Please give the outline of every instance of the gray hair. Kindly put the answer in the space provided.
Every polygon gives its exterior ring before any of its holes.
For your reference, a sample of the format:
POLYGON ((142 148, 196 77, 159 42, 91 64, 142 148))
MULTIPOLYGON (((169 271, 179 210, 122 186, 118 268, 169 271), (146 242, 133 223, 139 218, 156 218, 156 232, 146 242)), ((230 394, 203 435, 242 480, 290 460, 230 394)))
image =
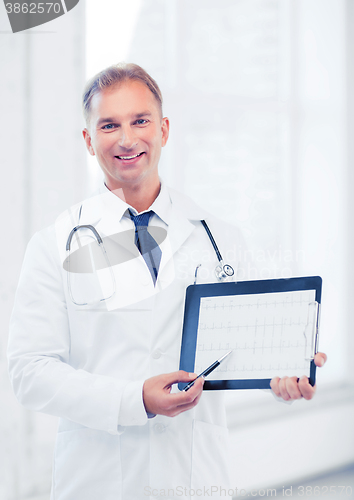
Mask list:
POLYGON ((159 106, 162 115, 162 94, 156 82, 144 69, 137 65, 132 63, 118 63, 107 68, 97 74, 87 82, 83 95, 83 111, 86 122, 88 124, 91 110, 91 103, 93 96, 103 91, 104 90, 128 81, 137 81, 146 85, 154 96, 159 106))

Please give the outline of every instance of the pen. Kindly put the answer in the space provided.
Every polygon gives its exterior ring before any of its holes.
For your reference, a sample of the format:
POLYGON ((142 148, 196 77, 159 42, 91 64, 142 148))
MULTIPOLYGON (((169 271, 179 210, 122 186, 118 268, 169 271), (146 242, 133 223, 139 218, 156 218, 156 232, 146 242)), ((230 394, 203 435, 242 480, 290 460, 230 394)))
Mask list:
POLYGON ((233 351, 231 350, 228 352, 219 359, 213 363, 201 373, 192 381, 186 385, 183 391, 187 391, 193 386, 197 379, 201 377, 205 377, 208 375, 219 366, 224 359, 233 351))

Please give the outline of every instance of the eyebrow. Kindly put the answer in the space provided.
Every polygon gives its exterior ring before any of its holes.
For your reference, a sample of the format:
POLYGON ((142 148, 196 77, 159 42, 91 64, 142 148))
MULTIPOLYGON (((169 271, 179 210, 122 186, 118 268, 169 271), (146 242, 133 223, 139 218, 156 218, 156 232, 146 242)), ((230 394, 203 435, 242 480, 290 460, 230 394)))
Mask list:
POLYGON ((146 112, 138 113, 136 116, 136 118, 140 118, 144 116, 151 116, 151 112, 149 111, 144 111, 146 112))
MULTIPOLYGON (((101 126, 108 123, 113 123, 117 121, 116 119, 109 117, 105 118, 103 118, 98 121, 97 126, 101 126)), ((150 111, 147 111, 139 113, 135 115, 134 114, 134 119, 138 119, 147 116, 151 116, 151 112, 150 111)))

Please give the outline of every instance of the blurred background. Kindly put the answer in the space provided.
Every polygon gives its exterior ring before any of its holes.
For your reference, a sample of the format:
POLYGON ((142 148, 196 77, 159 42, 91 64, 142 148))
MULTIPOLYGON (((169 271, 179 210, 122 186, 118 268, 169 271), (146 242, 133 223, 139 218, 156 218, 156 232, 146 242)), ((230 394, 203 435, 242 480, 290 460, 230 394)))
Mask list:
POLYGON ((103 182, 99 167, 86 152, 82 138, 81 94, 86 80, 105 67, 119 61, 134 62, 144 67, 159 83, 164 97, 164 114, 171 119, 171 136, 161 159, 161 176, 169 185, 188 194, 216 216, 241 227, 263 278, 320 274, 323 279, 320 349, 328 353, 328 364, 317 373, 318 389, 314 401, 298 401, 290 405, 278 403, 267 393, 259 391, 234 391, 227 395, 232 454, 231 459, 233 485, 239 489, 280 488, 277 495, 284 496, 283 489, 292 487, 291 497, 301 493, 299 486, 308 485, 306 496, 326 496, 326 486, 336 485, 328 494, 332 499, 354 495, 354 396, 352 304, 354 299, 353 174, 354 148, 354 0, 103 0, 81 0, 73 10, 50 23, 12 35, 3 2, 0 6, 0 107, 1 168, 0 197, 2 219, 0 291, 0 500, 49 500, 52 455, 57 423, 55 418, 23 410, 12 395, 7 373, 6 350, 9 320, 25 248, 34 232, 54 222, 62 211, 86 196, 103 182))

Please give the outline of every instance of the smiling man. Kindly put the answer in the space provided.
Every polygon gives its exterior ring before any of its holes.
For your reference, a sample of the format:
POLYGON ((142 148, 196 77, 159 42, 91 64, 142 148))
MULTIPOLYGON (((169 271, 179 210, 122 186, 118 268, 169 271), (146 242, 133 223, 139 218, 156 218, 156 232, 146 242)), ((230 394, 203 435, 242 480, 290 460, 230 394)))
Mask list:
MULTIPOLYGON (((158 167, 161 151, 168 139, 170 121, 162 115, 162 96, 156 83, 139 65, 124 64, 110 67, 94 77, 86 87, 83 102, 86 125, 83 134, 88 151, 96 157, 104 175, 105 184, 96 195, 84 201, 61 216, 55 225, 35 235, 28 246, 14 308, 8 352, 12 384, 19 401, 28 408, 59 416, 60 420, 54 460, 52 499, 61 500, 95 499, 114 500, 137 500, 150 497, 173 498, 209 497, 216 487, 228 486, 227 431, 222 391, 209 391, 202 396, 203 380, 199 379, 188 392, 178 392, 174 384, 193 380, 197 375, 178 371, 183 317, 185 288, 193 282, 196 267, 202 263, 204 282, 215 282, 215 252, 200 221, 206 218, 221 250, 236 249, 231 264, 236 272, 229 280, 236 279, 246 268, 242 258, 242 239, 238 231, 207 214, 186 197, 168 188, 159 180, 158 167), (74 300, 70 283, 71 273, 64 264, 67 252, 72 249, 82 252, 101 240, 110 241, 107 251, 108 260, 120 263, 97 271, 96 286, 103 297, 95 301, 88 297, 80 303, 74 300), (106 278, 111 272, 115 283, 113 294, 105 293, 106 278), (159 243, 153 237, 153 228, 163 230, 167 237, 159 243), (117 260, 117 253, 128 257, 117 260)), ((286 400, 313 397, 315 391, 307 379, 273 378, 272 385, 274 393, 286 400)), ((91 295, 87 275, 79 268, 73 274, 83 295, 91 295)), ((325 362, 325 355, 317 354, 315 361, 319 367, 325 362)), ((93 269, 97 263, 93 252, 93 269)))
POLYGON ((107 88, 98 93, 89 90, 85 103, 87 126, 83 133, 88 150, 91 155, 95 155, 104 173, 106 186, 110 190, 123 189, 125 200, 139 211, 147 209, 156 198, 160 190, 160 182, 158 172, 158 165, 162 148, 167 142, 169 131, 169 123, 168 118, 162 118, 162 104, 157 85, 152 85, 156 91, 155 95, 143 81, 135 80, 128 80, 107 88))

